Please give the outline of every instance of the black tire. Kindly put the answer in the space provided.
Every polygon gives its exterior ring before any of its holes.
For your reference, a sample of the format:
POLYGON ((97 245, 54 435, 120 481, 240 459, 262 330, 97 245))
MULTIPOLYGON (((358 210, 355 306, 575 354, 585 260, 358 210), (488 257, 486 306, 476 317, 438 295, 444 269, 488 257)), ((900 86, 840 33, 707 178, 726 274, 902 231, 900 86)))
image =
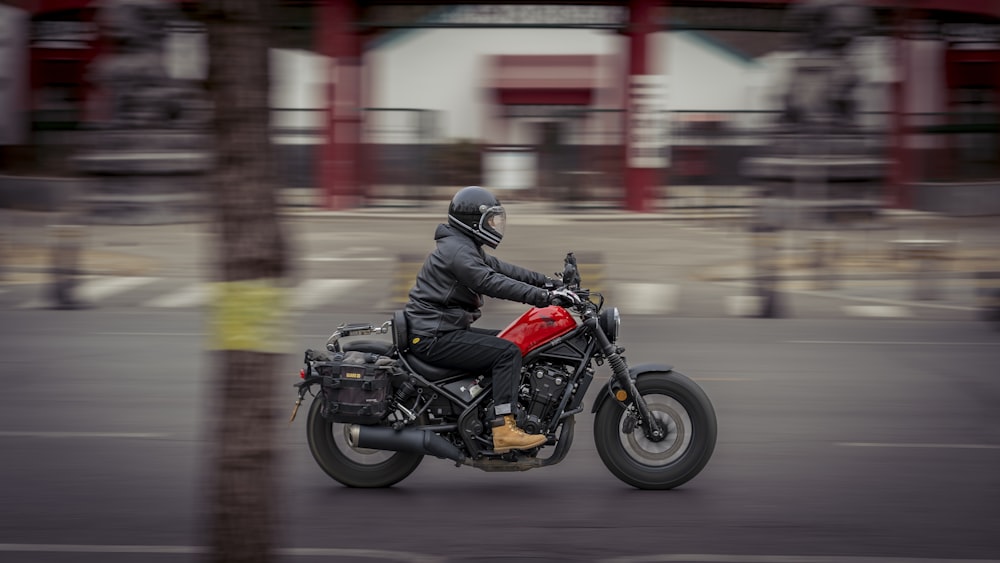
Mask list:
POLYGON ((358 448, 350 445, 347 434, 348 425, 330 422, 323 417, 320 411, 322 400, 318 395, 313 401, 308 414, 307 427, 307 438, 311 453, 321 468, 331 477, 342 484, 350 487, 369 488, 390 487, 410 475, 419 465, 425 456, 418 454, 358 448))
POLYGON ((682 374, 673 372, 648 372, 639 376, 636 386, 651 410, 669 433, 663 441, 653 442, 647 439, 639 427, 627 435, 622 433, 626 409, 612 397, 604 401, 596 414, 594 430, 596 448, 602 460, 611 473, 626 483, 641 489, 672 489, 685 483, 697 475, 706 465, 713 453, 717 435, 717 422, 714 408, 704 391, 694 382, 682 374))

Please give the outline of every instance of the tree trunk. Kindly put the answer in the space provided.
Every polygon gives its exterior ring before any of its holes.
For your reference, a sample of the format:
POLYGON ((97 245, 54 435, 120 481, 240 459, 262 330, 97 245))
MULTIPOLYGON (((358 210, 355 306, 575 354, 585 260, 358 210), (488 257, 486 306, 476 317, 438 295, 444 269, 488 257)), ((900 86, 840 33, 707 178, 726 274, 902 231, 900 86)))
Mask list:
POLYGON ((275 512, 275 385, 281 350, 275 343, 280 332, 282 278, 286 272, 285 246, 277 213, 277 196, 268 131, 269 115, 269 58, 270 2, 266 0, 205 0, 202 7, 209 43, 209 83, 215 114, 215 169, 212 179, 217 274, 210 323, 213 374, 219 378, 210 412, 215 416, 209 528, 212 561, 264 562, 272 560, 275 512))

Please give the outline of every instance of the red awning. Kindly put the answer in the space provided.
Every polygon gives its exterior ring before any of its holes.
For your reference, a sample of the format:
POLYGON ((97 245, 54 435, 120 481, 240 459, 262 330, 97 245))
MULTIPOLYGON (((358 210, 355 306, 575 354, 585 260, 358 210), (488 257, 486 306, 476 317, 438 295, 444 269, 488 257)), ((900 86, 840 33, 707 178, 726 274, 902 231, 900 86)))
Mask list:
POLYGON ((486 86, 495 93, 498 102, 503 105, 590 105, 593 98, 596 82, 598 59, 597 55, 498 55, 492 57, 486 86))

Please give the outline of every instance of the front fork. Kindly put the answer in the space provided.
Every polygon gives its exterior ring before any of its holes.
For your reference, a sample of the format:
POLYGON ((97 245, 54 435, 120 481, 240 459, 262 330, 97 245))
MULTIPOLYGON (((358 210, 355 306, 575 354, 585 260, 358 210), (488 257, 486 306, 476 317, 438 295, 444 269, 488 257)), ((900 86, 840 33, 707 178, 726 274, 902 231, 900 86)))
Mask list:
POLYGON ((644 399, 637 389, 635 379, 631 377, 626 361, 620 354, 620 350, 611 342, 600 328, 596 317, 591 317, 584 322, 589 324, 612 370, 613 376, 609 389, 613 397, 623 405, 627 410, 631 410, 638 419, 636 422, 642 427, 644 435, 651 441, 656 442, 663 440, 666 434, 661 424, 651 413, 644 399))

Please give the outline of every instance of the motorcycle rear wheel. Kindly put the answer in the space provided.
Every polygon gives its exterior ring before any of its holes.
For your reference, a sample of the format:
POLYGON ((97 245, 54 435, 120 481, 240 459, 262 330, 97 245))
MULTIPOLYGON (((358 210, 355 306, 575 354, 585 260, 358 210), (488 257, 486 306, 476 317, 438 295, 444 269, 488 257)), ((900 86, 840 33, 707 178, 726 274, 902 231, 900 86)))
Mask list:
POLYGON ((667 432, 667 438, 655 443, 645 436, 641 427, 636 427, 627 434, 622 431, 627 419, 626 409, 615 399, 606 400, 596 414, 594 430, 596 449, 607 468, 622 481, 640 489, 672 489, 685 483, 697 475, 705 466, 713 453, 717 435, 717 422, 713 406, 702 389, 683 374, 673 371, 647 373, 638 378, 636 385, 652 413, 667 432))
POLYGON ((331 477, 345 486, 363 488, 379 488, 392 486, 411 474, 420 464, 424 456, 420 454, 405 453, 354 447, 349 443, 347 434, 349 425, 332 423, 324 418, 320 411, 322 400, 318 395, 313 401, 308 414, 307 427, 307 438, 310 450, 317 464, 331 477))

